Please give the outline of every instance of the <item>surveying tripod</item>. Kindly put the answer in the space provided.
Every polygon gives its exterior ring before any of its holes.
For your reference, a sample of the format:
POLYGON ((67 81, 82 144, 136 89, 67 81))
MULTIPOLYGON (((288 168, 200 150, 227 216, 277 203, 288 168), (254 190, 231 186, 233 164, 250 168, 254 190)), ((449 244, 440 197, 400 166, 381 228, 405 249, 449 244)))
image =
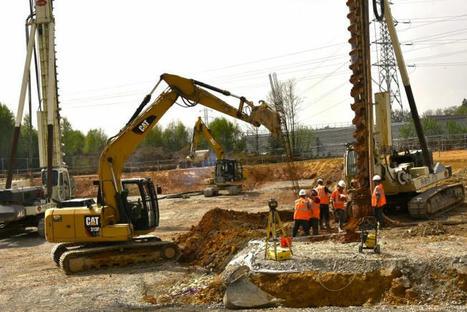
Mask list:
POLYGON ((270 199, 268 203, 269 209, 267 229, 267 233, 265 249, 265 259, 269 258, 273 260, 284 260, 289 259, 293 253, 290 244, 291 243, 287 235, 280 218, 279 214, 276 209, 278 205, 277 201, 274 199, 270 199), (278 256, 277 239, 277 227, 281 230, 283 237, 287 243, 288 250, 281 249, 278 256), (269 241, 271 237, 271 232, 272 234, 274 254, 271 254, 269 250, 269 241))

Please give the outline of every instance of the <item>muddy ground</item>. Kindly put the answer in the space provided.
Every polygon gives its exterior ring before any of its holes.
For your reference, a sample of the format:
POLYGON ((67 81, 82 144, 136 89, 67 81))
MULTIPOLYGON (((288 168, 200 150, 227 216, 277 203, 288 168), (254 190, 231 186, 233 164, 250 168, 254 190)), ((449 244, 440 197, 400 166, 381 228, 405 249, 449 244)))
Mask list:
MULTIPOLYGON (((189 259, 189 263, 167 263, 138 267, 118 268, 66 276, 56 267, 49 255, 52 244, 41 240, 33 230, 0 237, 0 311, 154 311, 196 311, 205 310, 214 311, 223 310, 220 300, 222 296, 222 287, 218 273, 223 264, 220 260, 230 258, 245 245, 244 240, 235 239, 223 246, 201 246, 205 252, 223 256, 218 259, 201 256, 189 259)), ((235 213, 230 213, 231 219, 250 224, 247 229, 250 236, 262 235, 261 228, 264 220, 260 213, 267 212, 267 202, 271 196, 279 200, 279 210, 290 210, 294 199, 288 182, 280 181, 284 176, 284 166, 277 165, 249 167, 250 177, 244 194, 236 196, 222 196, 214 198, 195 196, 186 199, 178 198, 160 200, 161 215, 160 226, 155 233, 164 239, 177 240, 185 246, 189 240, 184 236, 201 228, 198 224, 205 214, 215 208, 240 212, 241 217, 235 213), (253 213, 252 222, 242 221, 245 213, 253 213)), ((423 262, 434 257, 436 246, 442 247, 443 254, 455 258, 464 245, 467 250, 467 233, 465 224, 467 217, 467 205, 457 208, 436 221, 456 221, 451 225, 426 225, 389 229, 382 232, 387 243, 382 247, 398 253, 410 253, 411 260, 423 262), (451 244, 459 246, 451 251, 447 247, 451 244)), ((402 302, 378 301, 363 307, 352 307, 349 311, 465 311, 466 282, 464 275, 459 282, 462 290, 452 301, 448 295, 446 300, 416 301, 407 306, 402 302)), ((300 185, 311 186, 317 174, 332 182, 340 177, 341 159, 321 160, 299 163, 300 185)), ((156 181, 159 176, 167 176, 158 180, 165 190, 174 193, 188 190, 189 185, 199 190, 203 185, 196 177, 210 176, 209 169, 196 169, 206 171, 201 175, 184 171, 150 173, 156 181)), ((467 151, 442 153, 440 159, 453 166, 453 171, 457 173, 453 180, 467 182, 467 151)), ((87 176, 77 178, 82 195, 92 196, 91 186, 85 185, 83 181, 92 181, 95 177, 87 176)), ((220 230, 210 228, 210 236, 224 234, 231 239, 239 236, 234 233, 229 236, 220 230)), ((321 307, 315 311, 342 311, 340 307, 321 307)), ((292 311, 292 308, 276 308, 271 311, 292 311)), ((208 237, 199 237, 204 241, 209 241, 208 237)), ((286 223, 286 228, 290 230, 290 223, 286 223)), ((223 213, 216 215, 212 216, 224 217, 223 213)))

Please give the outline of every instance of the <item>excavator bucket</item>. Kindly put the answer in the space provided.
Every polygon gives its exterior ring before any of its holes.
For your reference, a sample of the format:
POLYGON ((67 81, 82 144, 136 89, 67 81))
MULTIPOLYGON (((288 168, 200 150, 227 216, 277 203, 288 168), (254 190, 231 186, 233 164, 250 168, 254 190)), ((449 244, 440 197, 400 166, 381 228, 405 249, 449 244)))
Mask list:
POLYGON ((250 115, 251 119, 257 121, 262 125, 266 127, 274 136, 280 136, 282 132, 281 129, 281 124, 279 114, 270 107, 264 102, 258 106, 253 107, 250 115))
POLYGON ((257 308, 271 306, 278 302, 278 299, 260 289, 254 284, 245 277, 241 277, 236 280, 227 286, 224 296, 223 300, 225 307, 230 309, 253 308, 257 308))

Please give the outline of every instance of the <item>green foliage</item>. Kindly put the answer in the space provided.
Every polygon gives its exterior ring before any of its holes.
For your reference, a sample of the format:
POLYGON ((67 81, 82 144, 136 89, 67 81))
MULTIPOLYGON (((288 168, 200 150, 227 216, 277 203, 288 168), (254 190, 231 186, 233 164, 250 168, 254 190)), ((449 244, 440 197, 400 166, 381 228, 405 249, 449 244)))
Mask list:
MULTIPOLYGON (((424 135, 427 136, 439 135, 444 133, 444 131, 442 127, 436 120, 428 118, 422 118, 421 121, 424 132, 424 135)), ((400 130, 401 134, 401 137, 404 138, 416 137, 416 133, 415 128, 413 121, 412 120, 409 124, 402 126, 400 130)))
POLYGON ((163 132, 162 139, 163 145, 165 150, 169 152, 176 152, 180 150, 188 144, 189 144, 189 133, 186 127, 179 121, 175 122, 171 122, 163 132))
POLYGON ((446 131, 449 135, 456 134, 463 134, 467 133, 467 127, 463 126, 455 121, 454 120, 450 120, 446 122, 446 131))
POLYGON ((0 104, 0 157, 4 158, 8 158, 10 153, 11 147, 14 128, 14 117, 13 113, 9 110, 7 106, 1 103, 0 104))
POLYGON ((314 145, 316 145, 316 140, 314 131, 310 128, 303 126, 299 126, 295 131, 295 139, 296 143, 295 148, 295 152, 306 152, 311 150, 314 145))
POLYGON ((237 124, 229 121, 223 117, 217 117, 208 126, 215 137, 223 147, 226 153, 232 152, 236 152, 244 150, 246 146, 246 140, 241 130, 237 124))
POLYGON ((39 167, 39 162, 38 133, 36 129, 35 130, 30 121, 30 116, 25 114, 24 120, 21 126, 20 131, 20 136, 18 142, 17 157, 26 158, 30 158, 29 166, 34 167, 39 167))
POLYGON ((463 104, 457 108, 456 112, 455 110, 455 115, 467 115, 467 101, 465 98, 463 101, 463 104))
POLYGON ((140 148, 153 147, 159 147, 163 146, 164 141, 163 136, 163 131, 161 127, 162 126, 156 125, 150 131, 143 140, 140 145, 140 148))
POLYGON ((64 144, 63 148, 63 152, 64 152, 66 156, 72 156, 81 155, 84 150, 86 140, 84 135, 81 131, 77 130, 73 130, 71 125, 69 121, 64 117, 61 122, 62 132, 62 143, 64 144))
POLYGON ((92 155, 97 155, 101 153, 107 142, 107 137, 103 130, 99 128, 100 129, 93 129, 89 130, 85 138, 84 148, 83 151, 85 154, 92 155))

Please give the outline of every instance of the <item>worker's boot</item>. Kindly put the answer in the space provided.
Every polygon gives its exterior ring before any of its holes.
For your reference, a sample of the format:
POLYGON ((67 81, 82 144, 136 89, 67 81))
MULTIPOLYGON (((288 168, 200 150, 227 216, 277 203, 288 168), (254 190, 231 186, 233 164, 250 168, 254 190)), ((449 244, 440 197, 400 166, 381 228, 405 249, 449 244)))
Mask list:
POLYGON ((331 229, 329 222, 329 221, 330 220, 326 221, 326 229, 329 230, 331 229))

